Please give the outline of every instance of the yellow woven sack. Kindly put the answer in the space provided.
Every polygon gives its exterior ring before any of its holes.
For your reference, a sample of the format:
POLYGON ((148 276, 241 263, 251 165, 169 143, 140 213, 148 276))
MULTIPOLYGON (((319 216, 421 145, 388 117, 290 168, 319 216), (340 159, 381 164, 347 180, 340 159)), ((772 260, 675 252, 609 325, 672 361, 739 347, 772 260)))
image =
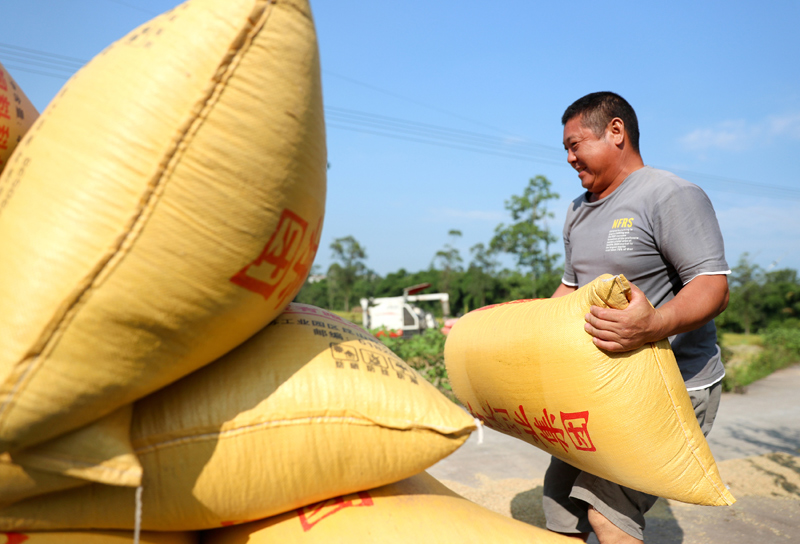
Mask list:
POLYGON ((81 486, 88 485, 88 481, 23 467, 14 463, 8 454, 0 454, 0 508, 31 497, 39 495, 81 486))
POLYGON ((14 462, 26 468, 46 471, 52 474, 115 485, 136 487, 141 484, 142 468, 134 452, 130 439, 130 431, 132 412, 132 405, 126 405, 87 426, 64 434, 47 442, 14 452, 11 456, 14 462))
POLYGON ((451 491, 425 472, 397 483, 370 490, 337 497, 301 508, 276 517, 233 527, 201 532, 200 544, 257 544, 280 543, 313 544, 358 544, 374 542, 385 544, 471 544, 501 543, 508 544, 573 544, 573 539, 498 514, 473 503, 451 491))
POLYGON ((626 353, 610 353, 598 349, 584 330, 584 318, 592 305, 621 309, 627 306, 630 287, 625 277, 604 275, 569 295, 561 298, 512 302, 476 310, 461 318, 449 333, 445 348, 445 361, 453 390, 461 402, 489 427, 528 442, 582 470, 626 486, 658 496, 702 505, 729 505, 735 501, 721 480, 713 457, 701 430, 667 339, 626 353))
MULTIPOLYGON (((110 531, 72 531, 66 532, 16 533, 0 533, 0 544, 133 544, 134 536, 132 532, 110 531)), ((177 532, 171 533, 141 532, 139 542, 143 544, 198 544, 198 533, 177 532)))
MULTIPOLYGON (((142 528, 156 531, 206 529, 271 516, 335 496, 384 485, 417 474, 457 449, 475 428, 474 419, 405 364, 369 333, 329 312, 311 306, 293 303, 270 325, 226 356, 136 403, 130 437, 143 469, 142 528)), ((42 496, 0 509, 0 530, 51 530, 69 528, 132 528, 134 520, 134 489, 94 484, 77 489, 42 496)))
MULTIPOLYGON (((4 170, 12 153, 23 136, 38 117, 38 112, 16 82, 0 63, 0 173, 4 170)), ((0 197, 0 211, 4 206, 2 197, 0 197)))
POLYGON ((0 256, 0 452, 20 449, 86 424, 205 365, 244 341, 278 315, 303 284, 318 246, 324 207, 326 155, 317 45, 307 0, 191 0, 147 23, 102 52, 72 78, 43 113, 0 178, 0 256))

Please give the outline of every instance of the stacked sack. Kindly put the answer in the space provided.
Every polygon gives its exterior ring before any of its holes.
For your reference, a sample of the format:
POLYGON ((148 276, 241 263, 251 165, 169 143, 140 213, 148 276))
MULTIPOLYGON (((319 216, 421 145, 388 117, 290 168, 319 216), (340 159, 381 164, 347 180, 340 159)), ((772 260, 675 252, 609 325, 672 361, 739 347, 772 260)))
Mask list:
POLYGON ((102 52, 67 83, 27 134, 0 179, 0 252, 4 259, 0 277, 0 452, 20 450, 83 426, 194 371, 236 347, 276 317, 302 286, 317 249, 324 210, 326 151, 317 48, 308 6, 302 0, 276 3, 265 0, 192 0, 149 22, 102 52))
MULTIPOLYGON (((459 447, 474 428, 474 419, 444 396, 369 333, 331 313, 313 306, 292 303, 273 323, 222 358, 135 403, 129 442, 143 469, 141 528, 156 531, 209 529, 269 517, 319 501, 392 483, 419 473, 459 447)), ((135 489, 97 483, 31 498, 0 509, 0 527, 4 530, 55 530, 69 528, 132 528, 135 515, 135 489)))
MULTIPOLYGON (((0 544, 128 544, 132 542, 130 532, 114 531, 56 531, 52 532, 16 533, 0 533, 0 544)), ((138 544, 199 544, 199 535, 195 533, 176 532, 166 533, 142 532, 139 537, 138 544)))
POLYGON ((445 361, 453 390, 460 401, 489 427, 525 441, 582 470, 639 491, 694 504, 731 505, 735 500, 721 480, 714 458, 700 428, 673 353, 667 339, 624 353, 610 353, 597 348, 584 328, 584 317, 593 305, 605 308, 625 309, 630 298, 630 286, 624 276, 604 275, 567 296, 551 299, 517 301, 478 309, 461 318, 449 333, 445 347, 445 361))
MULTIPOLYGON (((24 135, 38 117, 38 112, 16 82, 0 63, 0 174, 4 170, 14 150, 24 135)), ((0 210, 4 205, 4 198, 0 197, 0 210)))
POLYGON ((200 544, 264 544, 276 542, 288 542, 300 544, 343 544, 377 542, 384 544, 428 543, 433 544, 482 544, 489 542, 540 544, 572 544, 576 539, 545 530, 501 515, 474 504, 453 492, 425 472, 397 483, 316 503, 269 519, 217 530, 200 532, 200 544))
POLYGON ((317 502, 390 484, 418 474, 459 447, 476 427, 472 417, 451 402, 366 331, 320 308, 290 303, 305 280, 318 247, 324 210, 326 157, 318 53, 308 0, 190 0, 130 33, 87 64, 67 84, 25 136, 0 179, 0 252, 5 256, 0 281, 0 528, 12 542, 126 542, 132 534, 112 531, 142 529, 141 542, 194 542, 197 530, 222 527, 282 514, 317 502))

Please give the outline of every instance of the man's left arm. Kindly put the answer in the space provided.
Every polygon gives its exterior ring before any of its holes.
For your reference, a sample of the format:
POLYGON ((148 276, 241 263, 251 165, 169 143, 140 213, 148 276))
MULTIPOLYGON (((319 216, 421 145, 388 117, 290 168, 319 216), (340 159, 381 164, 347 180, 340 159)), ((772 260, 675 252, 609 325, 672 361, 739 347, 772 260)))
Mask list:
POLYGON ((607 351, 616 352, 630 351, 650 342, 655 342, 673 335, 697 329, 720 314, 727 307, 729 296, 727 276, 723 274, 697 276, 687 283, 674 298, 657 309, 653 308, 642 291, 631 283, 631 299, 627 309, 621 310, 593 306, 586 316, 585 330, 594 337, 593 341, 596 346, 607 351))

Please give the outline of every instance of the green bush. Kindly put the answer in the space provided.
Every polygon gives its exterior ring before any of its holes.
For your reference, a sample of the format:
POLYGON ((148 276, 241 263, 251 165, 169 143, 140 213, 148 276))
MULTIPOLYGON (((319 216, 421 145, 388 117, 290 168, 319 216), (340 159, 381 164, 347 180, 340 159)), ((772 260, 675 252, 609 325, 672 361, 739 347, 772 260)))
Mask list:
POLYGON ((764 351, 747 364, 727 369, 725 377, 722 382, 724 391, 742 391, 745 386, 765 377, 778 370, 800 362, 800 328, 779 327, 766 330, 763 334, 763 341, 764 351))
POLYGON ((451 400, 457 402, 451 388, 444 362, 444 347, 446 336, 436 329, 426 329, 423 333, 406 338, 401 337, 391 338, 386 331, 378 337, 383 343, 404 361, 417 371, 451 400))

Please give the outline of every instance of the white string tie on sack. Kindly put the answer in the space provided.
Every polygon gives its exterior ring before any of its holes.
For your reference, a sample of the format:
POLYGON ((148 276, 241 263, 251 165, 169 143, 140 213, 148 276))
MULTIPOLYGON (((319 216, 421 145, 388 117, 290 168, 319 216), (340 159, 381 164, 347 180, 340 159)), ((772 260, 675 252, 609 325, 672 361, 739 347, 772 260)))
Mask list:
POLYGON ((483 424, 481 420, 477 418, 474 418, 475 423, 477 427, 478 437, 478 445, 482 445, 484 436, 483 428, 483 424))
POLYGON ((133 544, 139 544, 140 540, 141 523, 142 511, 142 499, 143 487, 139 486, 136 490, 135 499, 135 516, 134 535, 133 544))

